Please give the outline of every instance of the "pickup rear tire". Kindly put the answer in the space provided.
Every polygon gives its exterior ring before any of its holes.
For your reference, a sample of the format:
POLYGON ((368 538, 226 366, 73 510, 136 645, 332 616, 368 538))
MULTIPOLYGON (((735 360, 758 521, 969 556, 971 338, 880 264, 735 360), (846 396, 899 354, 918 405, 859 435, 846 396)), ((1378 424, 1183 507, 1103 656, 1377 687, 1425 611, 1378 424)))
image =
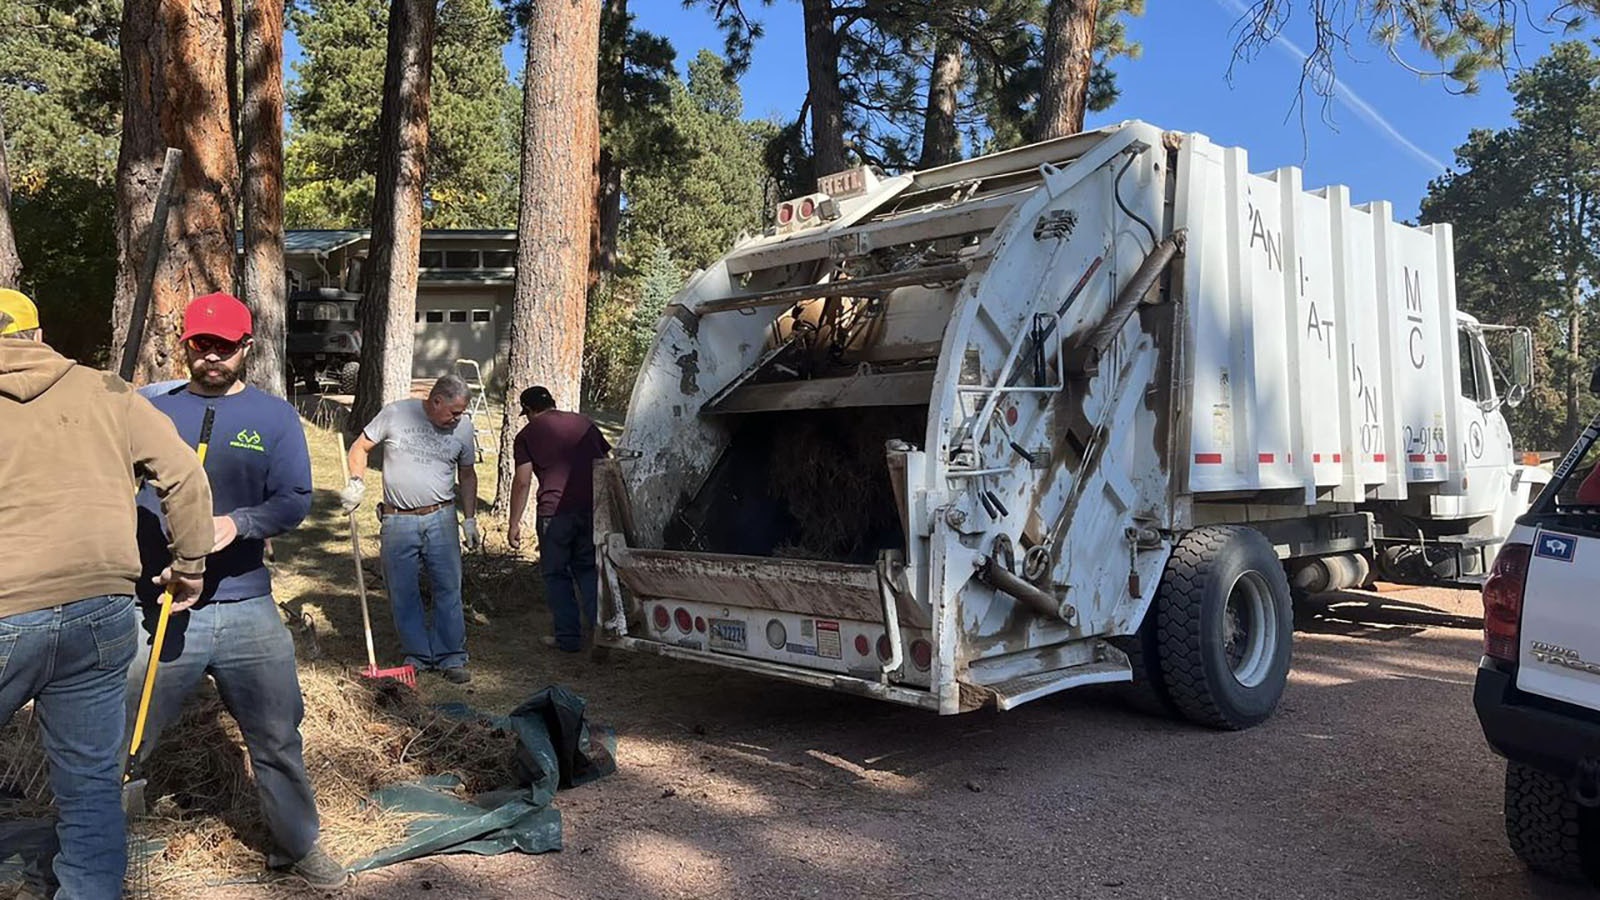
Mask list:
POLYGON ((1258 531, 1242 526, 1207 526, 1190 531, 1175 545, 1155 598, 1156 648, 1164 693, 1179 713, 1191 722, 1220 729, 1239 730, 1257 725, 1273 714, 1285 688, 1292 655, 1293 615, 1287 576, 1272 547, 1258 531))
POLYGON ((339 369, 339 386, 342 393, 355 394, 359 373, 359 362, 345 362, 339 369))
POLYGON ((1530 869, 1551 877, 1568 881, 1580 881, 1586 877, 1584 838, 1594 839, 1593 825, 1586 821, 1585 811, 1573 800, 1566 784, 1560 779, 1532 767, 1508 761, 1506 766, 1504 810, 1505 829, 1512 852, 1530 869))

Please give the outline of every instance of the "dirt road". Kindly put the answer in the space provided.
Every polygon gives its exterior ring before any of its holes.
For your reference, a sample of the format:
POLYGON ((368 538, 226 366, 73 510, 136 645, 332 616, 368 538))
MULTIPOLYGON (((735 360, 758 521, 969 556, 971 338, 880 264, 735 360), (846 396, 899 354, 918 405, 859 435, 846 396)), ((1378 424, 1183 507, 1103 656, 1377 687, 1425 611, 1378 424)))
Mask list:
MULTIPOLYGON (((621 770, 614 778, 560 795, 566 851, 537 857, 441 858, 362 876, 349 894, 355 897, 712 897, 1497 898, 1582 896, 1529 877, 1508 852, 1501 830, 1501 763, 1487 751, 1470 706, 1471 680, 1480 645, 1475 594, 1411 591, 1338 603, 1328 616, 1301 623, 1290 688, 1276 718, 1251 732, 1222 734, 1128 712, 1107 694, 1074 693, 1004 712, 945 718, 713 670, 630 656, 606 666, 522 659, 502 676, 491 658, 467 701, 558 679, 586 694, 594 718, 617 726, 621 770)), ((500 611, 494 629, 543 630, 541 613, 500 611)))

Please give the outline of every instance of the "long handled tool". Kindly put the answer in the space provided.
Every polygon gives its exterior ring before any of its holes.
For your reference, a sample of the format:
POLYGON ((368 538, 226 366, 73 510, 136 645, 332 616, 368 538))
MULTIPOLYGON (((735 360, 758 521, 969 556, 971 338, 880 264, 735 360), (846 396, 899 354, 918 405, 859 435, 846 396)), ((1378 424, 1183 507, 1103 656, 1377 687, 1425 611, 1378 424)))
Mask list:
MULTIPOLYGON (((173 595, 169 586, 162 595, 149 658, 147 664, 124 772, 123 806, 125 812, 131 815, 142 815, 145 809, 144 796, 145 779, 129 780, 142 744, 158 668, 173 605, 173 595)), ((215 407, 207 405, 197 445, 197 454, 200 464, 204 466, 215 417, 215 407)))
POLYGON ((153 290, 153 285, 165 245, 166 225, 168 221, 171 195, 183 156, 182 150, 167 147, 165 154, 150 226, 148 245, 136 291, 118 372, 123 381, 132 381, 143 337, 153 290))
MULTIPOLYGON (((351 540, 352 556, 355 568, 362 616, 368 665, 361 673, 364 677, 371 679, 393 678, 410 687, 416 687, 416 673, 414 667, 408 664, 398 667, 383 669, 378 668, 376 661, 361 549, 358 525, 355 510, 348 512, 348 521, 351 540)), ((349 480, 347 453, 341 438, 339 442, 341 468, 346 484, 349 480)))

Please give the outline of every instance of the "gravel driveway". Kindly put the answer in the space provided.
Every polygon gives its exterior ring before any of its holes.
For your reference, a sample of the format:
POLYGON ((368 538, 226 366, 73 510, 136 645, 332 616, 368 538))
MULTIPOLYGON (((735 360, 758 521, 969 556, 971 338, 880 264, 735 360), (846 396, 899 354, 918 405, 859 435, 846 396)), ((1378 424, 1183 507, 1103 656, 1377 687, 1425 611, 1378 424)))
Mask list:
POLYGON ((1528 876, 1507 849, 1501 829, 1501 762, 1487 750, 1471 708, 1471 682, 1480 647, 1477 595, 1450 591, 1402 591, 1372 597, 1348 595, 1324 617, 1300 623, 1290 687, 1277 716, 1254 731, 1214 733, 1126 711, 1109 693, 1075 692, 1006 713, 984 712, 949 718, 656 659, 601 667, 584 662, 562 677, 588 696, 594 717, 617 725, 622 771, 599 783, 560 795, 567 850, 539 857, 440 858, 362 876, 346 896, 365 898, 549 898, 706 897, 1497 898, 1585 896, 1528 876))

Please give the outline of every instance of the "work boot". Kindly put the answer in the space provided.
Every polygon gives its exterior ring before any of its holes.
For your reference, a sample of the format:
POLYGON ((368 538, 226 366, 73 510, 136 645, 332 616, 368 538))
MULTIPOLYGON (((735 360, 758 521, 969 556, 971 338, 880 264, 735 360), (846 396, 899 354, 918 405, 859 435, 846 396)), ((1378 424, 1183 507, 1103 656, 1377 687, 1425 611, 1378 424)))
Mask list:
POLYGON ((319 847, 314 847, 306 856, 290 865, 287 871, 312 887, 321 890, 331 890, 343 887, 350 878, 348 871, 319 847))
POLYGON ((456 684, 463 684, 471 681, 471 676, 464 666, 459 667, 447 668, 442 671, 444 678, 451 683, 456 684))

